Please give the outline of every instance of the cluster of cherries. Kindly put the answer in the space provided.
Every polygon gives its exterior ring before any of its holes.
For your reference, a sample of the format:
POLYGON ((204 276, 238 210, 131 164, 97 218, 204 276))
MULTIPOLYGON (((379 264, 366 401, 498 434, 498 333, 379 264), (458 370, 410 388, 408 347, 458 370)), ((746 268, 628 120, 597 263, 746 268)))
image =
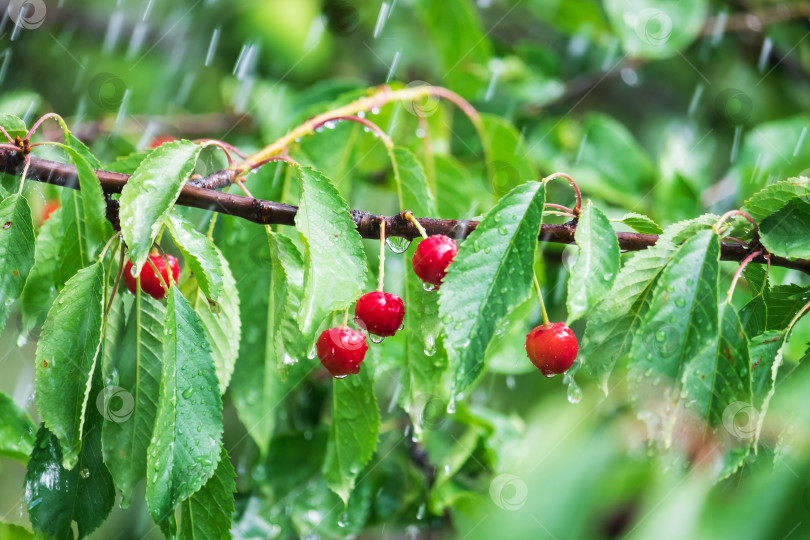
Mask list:
MULTIPOLYGON (((530 331, 526 338, 526 352, 531 361, 547 378, 563 373, 572 366, 578 352, 578 343, 573 331, 563 322, 549 323, 543 307, 544 323, 530 331)), ((336 378, 358 373, 368 348, 365 335, 360 331, 349 328, 345 323, 341 326, 330 328, 322 332, 316 343, 317 355, 324 367, 336 378)), ((379 290, 365 294, 356 301, 354 322, 362 329, 381 338, 392 336, 401 328, 405 311, 402 299, 395 295, 383 292, 381 278, 379 290)), ((405 214, 422 233, 424 240, 418 245, 412 261, 414 273, 433 290, 438 289, 458 251, 458 247, 453 239, 443 235, 427 235, 418 223, 410 214, 405 214)), ((381 256, 381 266, 385 262, 381 256)))
MULTIPOLYGON (((579 350, 576 336, 564 322, 549 323, 543 308, 544 323, 530 331, 526 338, 526 349, 528 357, 544 376, 548 377, 565 372, 572 366, 579 350)), ((345 321, 343 325, 324 330, 316 341, 316 352, 320 361, 333 377, 343 378, 350 374, 357 374, 368 349, 365 333, 346 326, 345 321)), ((382 273, 378 290, 362 295, 355 304, 355 324, 369 334, 383 338, 393 336, 402 327, 405 311, 403 300, 396 295, 383 292, 382 273)), ((434 290, 440 286, 449 266, 459 250, 454 240, 444 235, 426 235, 419 225, 424 239, 417 247, 412 262, 414 272, 423 282, 434 290)), ((140 273, 141 290, 158 300, 165 298, 170 270, 173 283, 179 279, 179 265, 175 256, 152 253, 140 273)), ((123 276, 128 290, 134 294, 137 288, 137 279, 132 274, 133 263, 129 260, 125 265, 123 276)), ((381 228, 381 266, 384 265, 384 224, 381 228)), ((418 223, 411 215, 407 215, 414 223, 418 223)))

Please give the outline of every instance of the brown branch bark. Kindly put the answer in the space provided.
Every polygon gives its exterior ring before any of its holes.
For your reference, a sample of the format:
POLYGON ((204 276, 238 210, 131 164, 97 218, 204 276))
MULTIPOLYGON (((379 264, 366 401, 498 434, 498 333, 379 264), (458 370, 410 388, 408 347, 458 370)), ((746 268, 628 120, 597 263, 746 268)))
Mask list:
MULTIPOLYGON (((181 205, 211 210, 245 219, 258 224, 277 224, 293 226, 297 207, 286 204, 229 194, 188 184, 183 189, 177 202, 181 205)), ((384 219, 386 223, 386 235, 414 239, 420 235, 414 224, 400 216, 379 216, 366 211, 352 210, 351 214, 361 236, 370 239, 379 239, 380 220, 384 219)), ((75 167, 71 165, 49 161, 32 156, 27 175, 29 179, 75 189, 79 188, 75 167)), ((418 218, 428 234, 442 234, 459 239, 467 237, 478 225, 477 221, 418 218)), ((540 241, 565 244, 574 243, 575 224, 570 222, 565 224, 543 224, 539 235, 540 241)), ((617 232, 621 250, 630 251, 643 250, 655 244, 659 238, 655 235, 626 232, 617 232)), ((95 171, 106 195, 120 193, 130 176, 124 174, 106 171, 95 171)), ((17 176, 22 175, 23 161, 19 153, 0 149, 0 171, 17 176)), ((741 261, 750 254, 751 250, 739 244, 722 243, 721 260, 741 261)), ((802 259, 791 260, 771 255, 771 265, 795 269, 810 274, 810 261, 802 259)), ((197 182, 205 185, 216 184, 217 178, 230 176, 231 172, 226 170, 217 172, 197 182)), ((767 263, 765 257, 761 255, 751 261, 759 263, 767 263)))

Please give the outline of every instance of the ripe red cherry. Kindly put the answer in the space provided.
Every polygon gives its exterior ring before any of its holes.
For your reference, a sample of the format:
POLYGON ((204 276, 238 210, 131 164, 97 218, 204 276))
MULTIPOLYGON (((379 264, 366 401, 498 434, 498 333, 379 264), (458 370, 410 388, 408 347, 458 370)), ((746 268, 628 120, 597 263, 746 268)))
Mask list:
POLYGON ((452 262, 458 251, 458 247, 453 239, 443 235, 431 235, 425 239, 417 246, 416 251, 412 260, 412 264, 415 274, 424 282, 435 286, 439 286, 446 274, 448 266, 452 262))
POLYGON ((175 137, 168 135, 158 135, 150 144, 150 148, 155 149, 165 143, 177 140, 175 137))
POLYGON ((565 372, 572 366, 578 352, 578 345, 576 337, 570 328, 562 322, 558 322, 547 325, 540 325, 529 332, 526 338, 526 349, 529 359, 541 372, 544 376, 548 377, 565 372))
POLYGON ((321 333, 316 343, 316 348, 318 357, 323 366, 336 378, 343 378, 349 374, 357 374, 367 351, 366 336, 362 333, 345 326, 327 329, 321 333))
MULTIPOLYGON (((141 269, 140 277, 142 290, 157 300, 162 299, 167 295, 160 280, 148 262, 141 269)), ((123 274, 124 280, 129 291, 135 295, 137 284, 136 277, 132 275, 132 271, 133 265, 131 261, 127 261, 123 274)), ((157 255, 150 255, 149 258, 158 270, 168 286, 170 284, 168 274, 163 256, 157 255)), ((179 265, 177 259, 171 255, 166 255, 172 274, 173 282, 176 283, 179 276, 179 265)))
POLYGON ((403 302, 401 298, 392 294, 378 291, 364 294, 357 301, 355 307, 355 322, 370 333, 383 337, 393 336, 401 326, 404 318, 405 311, 403 302))

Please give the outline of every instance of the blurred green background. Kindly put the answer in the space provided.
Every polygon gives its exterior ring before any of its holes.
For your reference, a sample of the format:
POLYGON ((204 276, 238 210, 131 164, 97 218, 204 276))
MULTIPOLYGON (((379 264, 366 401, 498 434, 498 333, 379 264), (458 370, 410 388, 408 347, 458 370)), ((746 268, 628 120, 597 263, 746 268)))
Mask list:
MULTIPOLYGON (((407 107, 385 107, 374 120, 400 144, 432 147, 440 218, 472 218, 482 214, 513 185, 560 170, 575 176, 584 194, 615 218, 629 211, 648 214, 661 224, 740 207, 746 197, 766 184, 810 171, 810 39, 810 2, 664 0, 401 0, 352 2, 304 0, 121 0, 55 1, 29 0, 24 25, 15 25, 7 10, 0 26, 0 109, 32 121, 43 112, 59 112, 103 161, 146 147, 156 135, 221 138, 247 151, 256 150, 327 105, 376 85, 441 84, 460 94, 481 111, 505 119, 488 124, 498 150, 490 180, 474 129, 448 104, 425 103, 424 126, 407 107)), ((374 359, 383 424, 380 445, 344 516, 319 474, 328 427, 323 423, 324 381, 306 381, 284 399, 269 459, 261 461, 227 397, 225 441, 239 473, 235 538, 404 538, 457 536, 461 538, 810 538, 810 402, 806 398, 810 383, 802 362, 810 335, 807 320, 795 328, 785 378, 770 409, 759 451, 738 474, 717 484, 712 481, 711 451, 684 434, 669 453, 649 453, 644 428, 628 406, 619 365, 607 398, 584 377, 582 403, 571 406, 559 381, 542 379, 524 358, 522 338, 540 313, 526 305, 490 351, 490 371, 452 417, 427 413, 425 446, 412 444, 407 422, 395 402, 399 386, 393 369, 401 342, 393 339, 374 359)), ((397 210, 385 153, 378 141, 352 126, 340 125, 301 142, 295 157, 328 173, 354 208, 389 213, 397 210)), ((224 219, 217 232, 233 268, 239 263, 244 312, 251 309, 250 294, 264 289, 261 228, 224 219)), ((33 339, 20 338, 22 323, 13 317, 0 338, 0 388, 33 414, 33 339)), ((93 538, 160 538, 137 495, 130 510, 117 509, 93 538)), ((0 521, 27 524, 22 497, 23 464, 0 459, 0 521)), ((544 246, 544 281, 552 313, 562 320, 570 248, 544 246)), ((296 202, 275 164, 250 177, 249 186, 258 197, 296 202)), ((407 262, 390 256, 387 280, 394 291, 407 262)), ((808 284, 806 275, 774 268, 774 281, 808 284)), ((562 183, 551 186, 550 201, 571 205, 570 193, 562 183)), ((37 186, 32 204, 41 207, 56 188, 37 186)), ((58 138, 55 124, 45 124, 44 137, 58 138)), ((210 155, 202 168, 222 166, 210 155)), ((734 303, 746 302, 742 284, 734 303)), ((372 241, 368 244, 370 263, 376 265, 372 241)), ((726 282, 735 270, 724 266, 726 282)))

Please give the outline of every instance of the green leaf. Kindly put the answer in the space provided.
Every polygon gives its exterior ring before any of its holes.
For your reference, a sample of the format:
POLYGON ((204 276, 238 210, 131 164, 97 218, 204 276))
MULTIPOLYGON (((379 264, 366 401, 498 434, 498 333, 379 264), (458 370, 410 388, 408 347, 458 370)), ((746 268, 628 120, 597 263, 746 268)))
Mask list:
POLYGON ((103 170, 125 174, 133 174, 140 164, 146 157, 150 153, 146 152, 139 152, 116 158, 116 160, 103 166, 103 170))
POLYGON ((185 183, 191 175, 202 146, 185 140, 167 142, 148 155, 139 165, 122 190, 120 201, 120 215, 122 235, 130 251, 130 259, 138 270, 144 264, 158 233, 166 220, 185 183))
POLYGON ((91 383, 101 343, 104 283, 104 269, 99 261, 80 271, 66 283, 49 312, 43 327, 36 351, 36 402, 45 426, 58 438, 62 446, 65 468, 72 469, 78 458, 84 436, 84 418, 90 396, 91 383))
POLYGON ((54 211, 40 229, 37 236, 36 241, 34 264, 25 283, 22 293, 21 299, 23 326, 22 332, 27 334, 32 329, 43 321, 57 293, 54 275, 59 266, 58 256, 62 243, 62 229, 63 209, 60 207, 54 211))
POLYGON ((121 507, 128 507, 134 485, 145 476, 147 468, 147 453, 157 415, 163 346, 164 324, 166 308, 161 302, 138 290, 126 328, 110 371, 115 370, 118 375, 116 386, 108 386, 100 400, 106 421, 103 426, 102 439, 105 460, 115 481, 116 486, 122 493, 121 507))
MULTIPOLYGON (((104 243, 112 234, 112 228, 106 217, 106 203, 100 182, 96 176, 92 165, 82 153, 69 146, 56 144, 67 153, 76 168, 81 195, 82 209, 82 222, 84 226, 84 241, 87 253, 93 256, 97 255, 104 243)), ((78 144, 82 144, 79 140, 75 140, 78 144)))
POLYGON ((181 524, 179 536, 180 540, 207 540, 214 539, 229 540, 231 536, 231 524, 234 508, 235 478, 236 474, 226 450, 222 447, 218 464, 213 476, 208 480, 202 488, 181 504, 181 524))
POLYGON ((651 293, 661 273, 676 251, 677 245, 698 232, 709 228, 716 222, 717 216, 707 215, 696 219, 677 223, 667 229, 653 247, 634 253, 621 269, 610 292, 589 317, 579 356, 582 362, 599 381, 603 391, 607 393, 607 380, 617 360, 629 352, 633 338, 650 306, 651 293))
POLYGON ((654 59, 667 58, 674 56, 686 49, 699 34, 707 17, 708 5, 707 0, 685 0, 677 2, 669 2, 665 0, 605 0, 604 8, 613 27, 621 42, 624 49, 630 56, 654 59))
POLYGON ((25 198, 18 195, 12 195, 0 202, 0 332, 4 328, 12 304, 21 294, 27 278, 35 261, 35 242, 30 208, 25 198))
POLYGON ((83 232, 82 203, 81 192, 67 189, 61 193, 61 240, 57 257, 58 264, 55 276, 55 284, 60 290, 67 281, 79 270, 91 262, 87 249, 83 232))
MULTIPOLYGON (((675 403, 680 396, 680 384, 689 362, 711 349, 715 349, 718 332, 718 277, 720 242, 714 231, 704 229, 681 245, 655 284, 649 308, 633 340, 630 364, 630 392, 645 420, 652 429, 661 430, 665 446, 670 444, 672 424, 669 417, 676 411, 675 403), (668 413, 653 407, 650 402, 669 404, 668 413)), ((702 375, 706 370, 699 370, 702 375)))
POLYGON ((23 527, 15 524, 0 523, 0 538, 7 540, 34 540, 34 534, 23 527))
POLYGON ((198 306, 196 310, 200 318, 208 342, 211 346, 213 359, 219 382, 220 393, 224 393, 228 386, 238 354, 241 337, 241 325, 239 296, 235 281, 229 265, 219 249, 213 243, 210 244, 214 251, 221 269, 222 293, 217 304, 213 305, 204 299, 202 291, 198 291, 198 306))
POLYGON ((397 147, 392 150, 392 159, 394 163, 394 173, 398 196, 401 208, 420 213, 416 215, 435 216, 435 200, 433 194, 428 185, 424 170, 414 154, 406 148, 397 147))
MULTIPOLYGON (((71 522, 76 521, 79 538, 84 538, 104 522, 113 507, 115 499, 115 488, 110 474, 102 459, 101 438, 102 417, 94 405, 87 409, 86 428, 76 467, 70 470, 63 468, 64 459, 58 438, 43 425, 38 432, 25 477, 25 501, 33 528, 38 537, 72 539, 73 535, 71 522)), ((101 390, 101 373, 96 373, 93 378, 93 396, 101 390)))
POLYGON ((204 234, 197 231, 189 221, 178 215, 171 215, 167 222, 169 231, 175 243, 180 249, 185 259, 195 276, 200 287, 207 298, 214 302, 218 300, 223 287, 223 269, 219 254, 212 241, 204 234))
POLYGON ((804 197, 806 201, 810 191, 809 180, 805 177, 800 177, 770 184, 750 197, 745 203, 745 209, 758 223, 785 206, 792 200, 797 197, 804 197))
POLYGON ((370 460, 376 448, 380 425, 380 415, 368 366, 362 366, 359 373, 342 379, 333 379, 332 412, 332 422, 323 469, 324 476, 329 487, 347 504, 357 477, 362 469, 370 460))
POLYGON ((475 6, 464 0, 447 0, 439 3, 427 0, 420 0, 413 5, 430 35, 429 43, 437 49, 442 74, 448 85, 465 95, 475 95, 483 85, 482 77, 478 75, 484 69, 492 54, 492 45, 483 29, 475 6))
MULTIPOLYGON (((12 114, 4 113, 0 113, 0 124, 12 138, 18 136, 22 139, 27 133, 27 129, 22 119, 12 114)), ((2 138, 2 142, 7 143, 4 136, 2 138)))
POLYGON ((567 303, 569 324, 587 313, 591 312, 594 307, 610 289, 619 270, 619 248, 617 236, 606 216, 588 201, 580 216, 576 226, 575 239, 578 249, 577 257, 568 277, 568 294, 567 303))
POLYGON ((778 370, 780 365, 774 365, 777 360, 781 361, 780 351, 783 345, 784 331, 769 330, 752 338, 748 344, 751 367, 752 399, 751 404, 758 410, 762 410, 766 405, 775 384, 777 374, 774 369, 778 370))
POLYGON ((791 284, 767 288, 762 294, 754 298, 743 307, 740 314, 746 333, 750 336, 754 336, 768 330, 784 330, 798 311, 810 300, 810 289, 791 284))
POLYGON ((264 371, 277 369, 280 380, 285 382, 292 368, 307 351, 307 345, 294 318, 295 309, 300 308, 300 300, 302 292, 303 264, 300 253, 290 238, 268 231, 268 239, 270 246, 271 268, 271 279, 267 328, 266 357, 268 361, 264 366, 264 371), (271 362, 274 358, 276 363, 275 369, 271 362))
POLYGON ((298 317, 300 327, 307 341, 312 339, 322 321, 333 311, 347 307, 358 297, 365 284, 366 262, 361 239, 345 201, 327 178, 311 168, 299 168, 300 194, 299 210, 295 218, 295 223, 305 247, 306 272, 304 297, 298 317))
POLYGON ((78 139, 64 126, 63 128, 65 132, 65 139, 69 147, 76 152, 94 169, 101 170, 102 166, 101 162, 95 157, 87 146, 83 142, 78 139))
POLYGON ((176 530, 173 513, 176 505, 200 489, 214 473, 219 457, 222 429, 222 405, 215 368, 200 320, 174 285, 169 292, 166 314, 160 394, 153 438, 148 450, 146 500, 151 515, 165 533, 176 530))
POLYGON ((32 450, 35 436, 35 428, 29 416, 19 409, 11 398, 0 392, 0 417, 2 421, 0 425, 0 455, 26 462, 32 450))
POLYGON ((500 198, 515 187, 529 180, 537 179, 538 175, 529 156, 525 141, 522 136, 511 123, 498 116, 482 113, 481 117, 487 136, 487 150, 486 159, 490 162, 489 166, 494 174, 489 186, 491 193, 500 198))
POLYGON ((450 266, 440 290, 439 311, 446 335, 446 342, 454 379, 454 392, 462 392, 483 372, 485 352, 498 324, 509 311, 527 299, 530 294, 535 256, 545 197, 545 186, 537 182, 529 182, 516 188, 501 199, 497 205, 486 214, 478 226, 462 244, 454 261, 450 266))
POLYGON ((751 375, 747 340, 738 315, 733 306, 726 302, 719 315, 718 332, 709 348, 698 351, 694 357, 685 359, 682 396, 687 408, 693 410, 709 427, 722 425, 724 412, 729 405, 737 401, 751 403, 751 375))
POLYGON ((657 235, 662 233, 663 229, 649 217, 641 214, 631 212, 626 214, 621 218, 618 221, 632 228, 637 232, 644 234, 653 234, 657 235))
POLYGON ((783 207, 773 214, 762 220, 759 227, 760 239, 764 247, 773 254, 790 258, 810 258, 810 204, 795 197, 783 207))

